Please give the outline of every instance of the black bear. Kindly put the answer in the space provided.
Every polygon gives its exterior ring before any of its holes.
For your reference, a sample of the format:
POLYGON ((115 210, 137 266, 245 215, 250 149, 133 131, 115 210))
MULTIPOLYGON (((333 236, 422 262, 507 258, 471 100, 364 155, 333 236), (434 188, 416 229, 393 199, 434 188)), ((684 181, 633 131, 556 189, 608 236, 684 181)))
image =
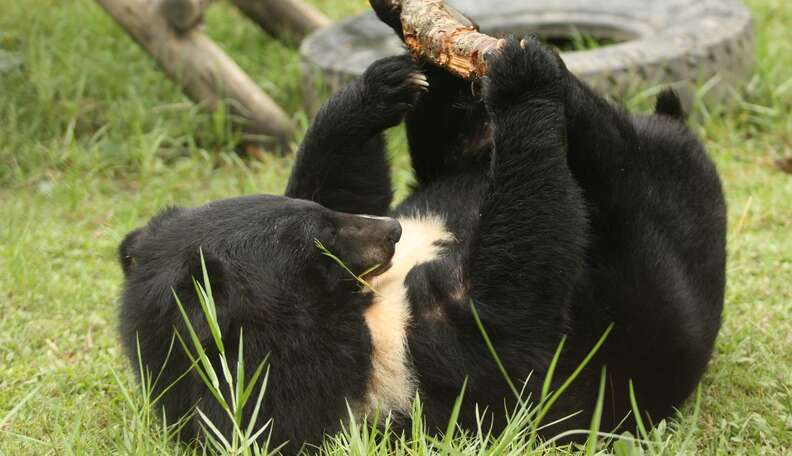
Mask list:
MULTIPOLYGON (((331 97, 318 114, 302 143, 285 196, 249 196, 214 202, 195 209, 168 209, 125 238, 118 253, 126 276, 120 317, 122 340, 131 361, 160 376, 153 394, 167 390, 162 403, 171 423, 198 406, 225 434, 231 431, 229 419, 195 373, 181 377, 191 364, 179 346, 169 349, 175 331, 188 334, 172 294, 174 289, 211 357, 218 356, 194 291, 192 277, 201 277, 199 249, 203 252, 217 305, 217 316, 231 363, 235 363, 241 329, 247 366, 256 366, 268 355, 270 375, 259 423, 273 417, 273 443, 289 442, 291 451, 339 430, 349 408, 358 417, 391 414, 398 425, 408 424, 411 401, 419 394, 430 429, 444 429, 463 382, 467 383, 459 424, 475 430, 475 405, 487 409, 495 429, 504 423, 503 410, 516 400, 485 343, 471 311, 474 306, 511 380, 536 399, 561 338, 567 337, 554 379, 564 380, 612 323, 614 328, 592 362, 555 405, 547 421, 581 412, 542 431, 545 437, 590 425, 603 365, 608 376, 601 428, 631 425, 628 385, 632 380, 641 413, 652 420, 664 419, 694 390, 708 363, 720 322, 725 282, 725 205, 718 176, 702 145, 685 125, 679 101, 672 91, 660 94, 654 115, 633 115, 611 106, 565 69, 561 59, 532 38, 511 40, 490 58, 481 98, 471 95, 470 83, 404 55, 376 61, 359 80, 331 97), (390 212, 392 193, 382 131, 399 123, 405 114, 410 153, 416 180, 411 196, 390 212), (362 289, 349 273, 314 245, 318 239, 356 274, 364 273, 371 289, 362 289)), ((182 431, 185 438, 200 434, 199 418, 193 418, 182 431)))

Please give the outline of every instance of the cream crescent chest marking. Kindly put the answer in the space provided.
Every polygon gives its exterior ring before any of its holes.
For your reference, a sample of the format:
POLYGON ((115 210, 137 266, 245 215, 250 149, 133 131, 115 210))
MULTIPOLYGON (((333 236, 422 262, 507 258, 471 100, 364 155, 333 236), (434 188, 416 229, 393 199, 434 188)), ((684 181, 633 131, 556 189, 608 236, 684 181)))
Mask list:
POLYGON ((409 413, 417 386, 407 347, 406 332, 411 318, 407 292, 404 282, 407 275, 414 266, 436 259, 441 249, 439 243, 453 240, 453 236, 446 230, 444 220, 435 214, 412 218, 399 218, 402 228, 402 236, 396 246, 391 268, 381 275, 371 279, 370 284, 377 292, 371 305, 364 313, 364 317, 371 334, 373 347, 372 368, 363 412, 367 414, 394 412, 409 413))

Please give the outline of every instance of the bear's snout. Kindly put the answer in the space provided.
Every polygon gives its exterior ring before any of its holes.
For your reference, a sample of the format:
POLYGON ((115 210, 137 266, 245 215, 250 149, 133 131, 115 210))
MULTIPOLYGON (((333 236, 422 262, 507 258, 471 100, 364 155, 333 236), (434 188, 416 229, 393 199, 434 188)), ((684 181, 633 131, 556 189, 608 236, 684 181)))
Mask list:
POLYGON ((339 255, 346 263, 354 273, 359 274, 377 266, 375 270, 369 272, 372 276, 388 270, 392 258, 395 252, 395 244, 399 242, 402 234, 402 227, 398 220, 392 218, 363 215, 339 214, 338 235, 336 239, 336 248, 339 255))
POLYGON ((343 236, 349 236, 356 237, 369 242, 385 241, 394 244, 400 240, 402 232, 402 228, 400 222, 395 219, 387 217, 380 217, 365 215, 353 215, 358 220, 345 221, 341 228, 340 233, 343 236))

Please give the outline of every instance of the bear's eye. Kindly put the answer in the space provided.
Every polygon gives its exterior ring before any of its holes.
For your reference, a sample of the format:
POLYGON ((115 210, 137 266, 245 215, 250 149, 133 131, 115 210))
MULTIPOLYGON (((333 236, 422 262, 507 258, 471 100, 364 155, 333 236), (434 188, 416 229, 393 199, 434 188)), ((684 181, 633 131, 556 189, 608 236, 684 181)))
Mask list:
POLYGON ((323 243, 328 244, 332 244, 335 240, 337 235, 337 231, 336 227, 331 225, 332 226, 327 226, 322 229, 320 233, 320 239, 323 243))

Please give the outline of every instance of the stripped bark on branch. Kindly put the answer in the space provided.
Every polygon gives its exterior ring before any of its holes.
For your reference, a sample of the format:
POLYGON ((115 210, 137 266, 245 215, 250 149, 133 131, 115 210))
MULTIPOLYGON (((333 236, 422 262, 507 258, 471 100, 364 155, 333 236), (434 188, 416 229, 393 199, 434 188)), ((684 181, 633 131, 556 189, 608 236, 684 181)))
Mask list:
POLYGON ((395 11, 400 8, 403 33, 405 43, 412 53, 423 57, 455 74, 467 79, 479 78, 486 73, 486 54, 502 46, 503 41, 478 32, 477 27, 467 18, 441 0, 390 0, 395 11))

